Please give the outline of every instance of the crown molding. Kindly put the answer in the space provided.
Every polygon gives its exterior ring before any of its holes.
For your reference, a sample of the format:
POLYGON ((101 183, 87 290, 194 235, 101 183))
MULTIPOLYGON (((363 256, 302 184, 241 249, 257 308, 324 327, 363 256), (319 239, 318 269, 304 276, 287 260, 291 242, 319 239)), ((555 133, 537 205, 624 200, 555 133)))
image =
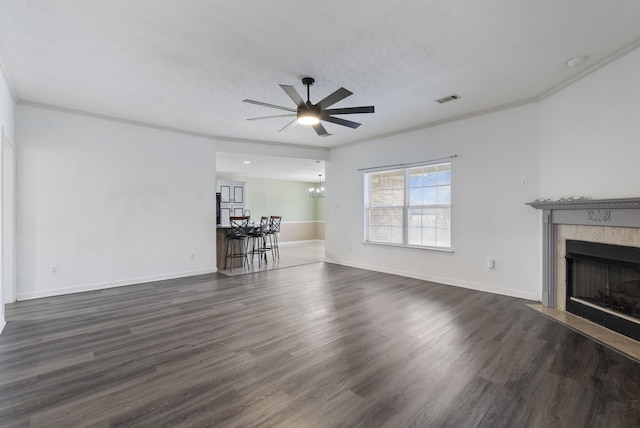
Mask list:
POLYGON ((0 69, 4 77, 10 92, 13 99, 14 103, 17 103, 18 99, 6 62, 4 60, 4 54, 0 48, 0 69))
POLYGON ((601 68, 620 58, 636 49, 640 46, 640 39, 639 39, 632 42, 587 68, 580 73, 572 77, 540 94, 535 99, 535 101, 541 101, 549 97, 589 75, 601 68))
POLYGON ((411 127, 372 136, 350 142, 329 147, 330 150, 376 141, 381 139, 409 133, 442 125, 498 112, 536 103, 536 99, 529 99, 476 111, 461 115, 446 119, 439 120, 411 127))
POLYGON ((632 42, 587 68, 580 73, 537 95, 518 101, 472 112, 446 119, 438 120, 407 128, 401 129, 356 140, 346 143, 327 147, 308 145, 283 143, 266 140, 257 140, 237 138, 229 136, 220 136, 164 126, 95 113, 24 100, 18 98, 10 76, 9 70, 3 58, 3 54, 0 49, 0 65, 13 99, 18 104, 27 105, 113 121, 144 127, 220 141, 246 143, 304 149, 326 150, 327 151, 375 141, 463 120, 507 110, 531 104, 536 104, 609 64, 640 47, 640 39, 632 42))
POLYGON ((514 102, 461 115, 446 119, 430 122, 412 127, 361 139, 350 142, 329 147, 329 150, 337 149, 354 145, 375 141, 383 138, 387 138, 437 126, 511 109, 531 104, 536 104, 589 75, 594 72, 640 47, 640 38, 613 53, 587 68, 580 73, 537 95, 529 98, 514 102))
POLYGON ((236 138, 196 132, 183 129, 126 119, 124 118, 85 111, 53 105, 20 99, 16 103, 20 105, 33 107, 65 113, 95 118, 108 121, 121 123, 140 127, 202 138, 218 142, 223 142, 253 144, 283 147, 284 148, 294 148, 312 150, 329 151, 325 148, 307 145, 282 143, 264 140, 257 140, 236 138))

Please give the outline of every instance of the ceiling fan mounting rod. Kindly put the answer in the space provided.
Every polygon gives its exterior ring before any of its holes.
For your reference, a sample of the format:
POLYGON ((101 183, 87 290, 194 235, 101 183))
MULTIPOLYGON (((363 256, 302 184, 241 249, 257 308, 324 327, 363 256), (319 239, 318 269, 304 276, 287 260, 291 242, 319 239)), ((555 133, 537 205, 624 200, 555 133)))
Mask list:
POLYGON ((302 79, 302 83, 307 86, 307 101, 309 104, 310 100, 310 86, 315 82, 314 78, 309 77, 305 77, 302 79))

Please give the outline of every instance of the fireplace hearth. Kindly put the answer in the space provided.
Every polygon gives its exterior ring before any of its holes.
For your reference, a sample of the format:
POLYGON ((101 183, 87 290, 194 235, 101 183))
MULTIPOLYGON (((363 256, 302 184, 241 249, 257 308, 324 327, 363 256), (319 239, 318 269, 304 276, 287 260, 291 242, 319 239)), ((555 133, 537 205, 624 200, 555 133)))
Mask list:
POLYGON ((640 341, 640 248, 573 240, 566 240, 566 310, 632 338, 640 341))
MULTIPOLYGON (((584 199, 538 200, 528 204, 533 208, 541 210, 542 230, 542 266, 541 311, 552 318, 640 362, 640 337, 637 310, 630 309, 629 298, 620 296, 620 291, 631 286, 637 277, 629 275, 629 271, 616 273, 614 268, 609 268, 609 288, 606 280, 590 287, 595 287, 596 293, 590 295, 579 291, 580 298, 570 294, 567 299, 567 263, 566 252, 566 241, 573 240, 636 248, 640 248, 640 197, 613 199, 584 199), (618 333, 621 331, 629 331, 626 336, 618 333)), ((601 260, 595 262, 620 268, 620 264, 601 260)), ((633 269, 623 264, 625 268, 633 269)), ((606 272, 600 275, 606 277, 606 272)))

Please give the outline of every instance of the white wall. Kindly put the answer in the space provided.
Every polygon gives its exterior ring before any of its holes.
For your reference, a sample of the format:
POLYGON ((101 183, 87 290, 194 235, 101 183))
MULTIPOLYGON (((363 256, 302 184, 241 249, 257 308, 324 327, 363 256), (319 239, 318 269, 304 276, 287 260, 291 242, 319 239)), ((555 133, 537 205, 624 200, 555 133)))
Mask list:
MULTIPOLYGON (((12 95, 7 77, 5 76, 4 69, 0 67, 0 128, 11 140, 15 142, 15 102, 12 95)), ((4 297, 7 293, 5 289, 9 284, 6 284, 0 279, 1 283, 0 284, 0 333, 5 325, 4 306, 5 302, 4 297)), ((2 144, 2 136, 0 132, 0 144, 2 144)), ((2 64, 2 59, 0 56, 0 65, 2 64)), ((3 247, 1 242, 0 244, 0 249, 3 247)), ((2 175, 2 171, 0 171, 0 178, 2 175)), ((2 221, 0 217, 0 225, 2 221)), ((2 264, 0 262, 0 270, 2 264)), ((3 276, 0 273, 0 278, 3 276)))
POLYGON ((635 51, 592 73, 542 102, 330 151, 329 155, 322 149, 212 140, 22 105, 18 107, 15 136, 13 129, 14 106, 4 82, 0 78, 0 120, 18 146, 18 298, 28 298, 215 270, 213 197, 215 192, 215 150, 331 160, 327 165, 326 231, 327 259, 334 262, 538 300, 541 292, 541 236, 540 213, 523 204, 539 197, 590 196, 599 198, 640 196, 636 189, 640 171, 636 165, 640 152, 640 126, 636 119, 640 110, 640 88, 636 81, 640 71, 640 50, 635 51), (357 168, 438 158, 452 154, 460 156, 453 160, 453 254, 363 244, 363 177, 357 168), (495 273, 486 269, 487 258, 496 259, 495 273), (519 187, 520 178, 528 178, 528 187, 519 187), (52 266, 59 266, 59 274, 51 274, 52 266))
POLYGON ((539 300, 541 292, 541 228, 538 212, 524 204, 538 197, 538 115, 537 104, 521 107, 361 144, 331 150, 327 171, 327 187, 331 189, 326 198, 326 256, 329 261, 471 288, 539 300), (363 213, 364 183, 363 174, 358 168, 414 162, 438 158, 454 154, 459 156, 452 161, 452 238, 453 254, 433 251, 364 244, 364 217, 363 213), (495 272, 487 271, 488 258, 496 259, 495 272), (528 187, 520 187, 520 178, 528 179, 528 187))
MULTIPOLYGON (((11 140, 15 142, 15 102, 9 86, 9 82, 4 73, 4 70, 0 66, 0 127, 4 128, 4 132, 11 140)), ((0 56, 0 64, 2 60, 0 56)))
POLYGON ((207 139, 25 105, 18 105, 16 132, 18 140, 18 275, 17 296, 19 300, 215 271, 215 142, 207 139), (54 266, 58 267, 58 273, 51 273, 54 266))
POLYGON ((260 178, 231 174, 219 174, 218 179, 238 181, 245 183, 245 208, 249 209, 253 218, 259 220, 261 216, 284 215, 283 221, 307 222, 322 221, 325 219, 318 217, 318 204, 322 199, 310 198, 308 190, 312 184, 303 182, 260 178))
POLYGON ((329 151, 325 148, 308 146, 281 144, 253 142, 246 141, 232 140, 221 138, 217 140, 217 152, 250 154, 279 157, 321 160, 328 160, 329 156, 329 151))
POLYGON ((640 169, 637 164, 640 157, 640 86, 636 83, 640 70, 640 48, 586 75, 562 90, 538 103, 367 143, 332 150, 327 168, 327 187, 337 190, 327 195, 327 259, 340 263, 516 296, 539 299, 541 292, 541 213, 523 205, 539 197, 552 198, 585 196, 596 198, 640 197, 640 169), (450 254, 363 244, 363 179, 357 168, 388 164, 413 162, 454 154, 460 155, 453 162, 453 245, 455 252, 450 254), (496 258, 496 271, 491 273, 486 270, 486 259, 496 258), (529 185, 525 188, 518 187, 519 178, 528 178, 529 185))
POLYGON ((16 113, 16 136, 19 140, 17 206, 18 228, 17 300, 20 300, 216 271, 215 224, 215 154, 216 150, 327 160, 328 152, 324 149, 233 141, 221 141, 24 104, 19 104, 16 113))
POLYGON ((552 198, 586 196, 596 198, 636 197, 640 196, 640 102, 640 85, 637 80, 640 75, 640 48, 599 69, 558 93, 540 102, 540 169, 541 197, 552 198))

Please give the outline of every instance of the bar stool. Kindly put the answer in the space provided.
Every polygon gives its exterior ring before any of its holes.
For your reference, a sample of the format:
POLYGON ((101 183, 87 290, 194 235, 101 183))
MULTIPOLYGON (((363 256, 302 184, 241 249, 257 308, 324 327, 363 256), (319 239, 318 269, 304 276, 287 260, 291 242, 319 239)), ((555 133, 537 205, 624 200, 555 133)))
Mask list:
POLYGON ((231 258, 230 269, 232 273, 233 265, 233 259, 237 258, 241 258, 241 267, 244 266, 244 261, 246 261, 248 266, 247 247, 247 231, 250 217, 246 216, 231 216, 230 221, 231 230, 227 235, 227 239, 225 260, 224 269, 227 267, 227 260, 231 258))
POLYGON ((267 231, 267 235, 270 241, 270 245, 272 249, 272 255, 275 254, 279 260, 279 253, 278 236, 280 232, 281 222, 282 216, 271 216, 269 221, 269 225, 267 231))
POLYGON ((253 256, 258 255, 259 266, 261 265, 261 261, 263 254, 267 264, 267 252, 272 250, 272 259, 273 257, 272 245, 267 245, 267 240, 266 238, 269 225, 269 218, 265 216, 261 216, 260 225, 249 232, 248 235, 251 240, 251 250, 247 252, 251 255, 251 260, 253 263, 253 256))

